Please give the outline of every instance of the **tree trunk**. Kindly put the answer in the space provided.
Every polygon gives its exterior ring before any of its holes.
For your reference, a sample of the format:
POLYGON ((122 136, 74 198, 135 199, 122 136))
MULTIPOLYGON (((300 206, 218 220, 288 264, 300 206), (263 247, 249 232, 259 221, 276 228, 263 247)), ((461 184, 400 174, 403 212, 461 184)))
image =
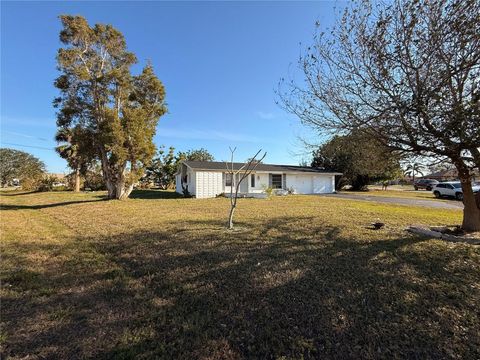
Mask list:
POLYGON ((101 156, 100 158, 102 167, 102 176, 104 181, 107 188, 108 196, 109 199, 115 199, 116 197, 116 188, 113 180, 111 174, 109 166, 108 159, 104 146, 100 146, 99 149, 101 156))
POLYGON ((128 185, 123 181, 125 180, 118 180, 115 182, 111 180, 106 180, 107 187, 108 193, 108 198, 110 199, 114 199, 123 200, 127 199, 133 190, 134 184, 128 185))
POLYGON ((108 199, 116 199, 123 200, 128 198, 133 189, 133 184, 129 185, 125 184, 125 173, 124 175, 126 164, 121 165, 121 170, 117 168, 111 169, 109 166, 108 158, 104 149, 100 147, 102 170, 103 178, 105 182, 107 188, 108 194, 108 199))
POLYGON ((131 185, 126 185, 125 183, 121 182, 114 184, 109 181, 109 185, 107 185, 108 197, 110 199, 114 199, 123 200, 127 199, 133 190, 134 186, 133 184, 131 185))
POLYGON ((232 188, 231 186, 230 197, 231 207, 229 215, 229 217, 227 225, 227 229, 231 230, 234 228, 233 221, 234 213, 236 208, 237 200, 238 196, 239 184, 235 184, 236 182, 233 178, 235 177, 232 173, 232 188), (233 188, 235 188, 235 192, 234 193, 233 188))
POLYGON ((80 192, 80 169, 78 168, 76 169, 75 170, 75 185, 74 192, 80 192))
POLYGON ((127 199, 133 190, 133 184, 131 185, 126 185, 123 181, 118 184, 116 192, 116 196, 115 199, 123 200, 127 199))
POLYGON ((115 199, 117 190, 116 185, 111 177, 109 172, 103 171, 102 171, 105 184, 107 188, 108 198, 111 199, 115 199))
POLYGON ((229 230, 233 229, 233 218, 236 206, 237 205, 232 205, 230 210, 228 222, 227 227, 229 230))
POLYGON ((464 211, 463 216, 462 229, 466 231, 471 232, 480 231, 480 209, 477 202, 478 198, 478 194, 477 196, 473 193, 470 173, 468 169, 463 163, 457 162, 454 164, 456 165, 461 183, 463 194, 464 211))
POLYGON ((462 227, 465 231, 472 231, 470 232, 480 231, 480 209, 477 204, 478 196, 474 195, 470 179, 467 181, 462 181, 463 198, 464 206, 464 213, 462 227))

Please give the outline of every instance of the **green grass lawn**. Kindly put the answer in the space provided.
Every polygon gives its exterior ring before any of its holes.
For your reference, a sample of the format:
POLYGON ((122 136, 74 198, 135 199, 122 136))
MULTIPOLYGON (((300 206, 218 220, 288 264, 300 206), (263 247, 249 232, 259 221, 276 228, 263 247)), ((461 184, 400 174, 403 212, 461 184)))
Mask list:
POLYGON ((128 201, 104 201, 104 193, 76 194, 64 192, 23 194, 8 192, 0 193, 2 234, 1 289, 2 352, 4 358, 20 359, 53 358, 63 359, 96 358, 236 359, 241 358, 348 358, 357 359, 431 358, 480 359, 480 248, 471 245, 421 238, 407 233, 402 229, 409 224, 453 224, 461 222, 461 210, 437 210, 313 196, 291 196, 268 199, 240 199, 236 218, 238 230, 231 232, 224 230, 229 204, 226 198, 200 200, 176 198, 172 193, 139 191, 128 201), (386 228, 378 231, 367 229, 367 224, 378 219, 386 223, 386 228))

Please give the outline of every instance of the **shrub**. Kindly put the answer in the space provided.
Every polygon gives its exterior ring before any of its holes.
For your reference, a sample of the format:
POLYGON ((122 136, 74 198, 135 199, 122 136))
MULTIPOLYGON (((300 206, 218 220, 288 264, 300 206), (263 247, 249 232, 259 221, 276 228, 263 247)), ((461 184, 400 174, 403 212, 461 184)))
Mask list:
POLYGON ((106 186, 101 172, 98 168, 95 168, 88 170, 85 175, 84 188, 88 188, 94 191, 106 190, 106 186))
POLYGON ((43 179, 39 180, 41 181, 39 182, 36 190, 44 192, 49 191, 53 191, 54 187, 54 184, 59 181, 58 180, 56 176, 52 175, 46 175, 43 179))
POLYGON ((20 183, 22 190, 31 191, 38 191, 41 186, 42 182, 42 178, 40 177, 34 176, 36 177, 28 177, 21 179, 20 183))
POLYGON ((264 193, 266 194, 269 199, 273 194, 275 192, 272 190, 275 190, 271 187, 266 187, 264 184, 263 189, 264 193))

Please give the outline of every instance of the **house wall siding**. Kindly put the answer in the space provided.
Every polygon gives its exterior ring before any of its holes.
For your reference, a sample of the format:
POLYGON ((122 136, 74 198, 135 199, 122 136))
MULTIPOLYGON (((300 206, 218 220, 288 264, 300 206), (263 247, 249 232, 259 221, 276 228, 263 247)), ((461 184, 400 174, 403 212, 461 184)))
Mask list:
POLYGON ((181 184, 181 175, 179 172, 178 175, 177 173, 175 177, 176 185, 176 192, 180 194, 184 193, 183 192, 181 184))
POLYGON ((269 174, 267 173, 255 173, 255 187, 251 187, 251 183, 249 183, 249 192, 254 193, 263 193, 265 188, 269 187, 269 174))
POLYGON ((214 197, 224 192, 223 176, 223 172, 203 171, 196 171, 196 192, 195 196, 198 198, 209 198, 214 197))
POLYGON ((188 190, 191 195, 196 195, 196 172, 190 169, 187 170, 187 176, 188 174, 187 180, 188 190))
MULTIPOLYGON (((287 189, 294 189, 297 194, 308 194, 329 193, 334 192, 335 178, 333 175, 323 174, 288 174, 284 174, 283 186, 287 189)), ((188 189, 191 194, 198 198, 211 198, 225 192, 224 179, 224 175, 222 171, 194 171, 188 167, 186 173, 188 176, 188 189)), ((252 187, 250 177, 243 182, 240 191, 259 194, 264 193, 264 189, 269 186, 270 173, 266 172, 255 172, 255 187, 252 187)), ((176 191, 182 194, 181 179, 181 175, 176 175, 176 191)))

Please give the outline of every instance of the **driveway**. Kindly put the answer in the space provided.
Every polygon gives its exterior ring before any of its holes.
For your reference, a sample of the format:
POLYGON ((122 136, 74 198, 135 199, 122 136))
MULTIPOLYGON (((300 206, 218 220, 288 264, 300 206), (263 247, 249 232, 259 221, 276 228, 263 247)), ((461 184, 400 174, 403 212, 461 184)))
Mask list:
POLYGON ((359 200, 376 202, 402 205, 413 206, 417 206, 434 208, 447 209, 454 209, 456 210, 463 209, 463 203, 459 201, 453 200, 448 202, 444 201, 432 200, 425 200, 409 198, 385 197, 379 196, 357 195, 349 194, 345 194, 325 194, 320 196, 322 196, 339 198, 355 200, 359 200))

